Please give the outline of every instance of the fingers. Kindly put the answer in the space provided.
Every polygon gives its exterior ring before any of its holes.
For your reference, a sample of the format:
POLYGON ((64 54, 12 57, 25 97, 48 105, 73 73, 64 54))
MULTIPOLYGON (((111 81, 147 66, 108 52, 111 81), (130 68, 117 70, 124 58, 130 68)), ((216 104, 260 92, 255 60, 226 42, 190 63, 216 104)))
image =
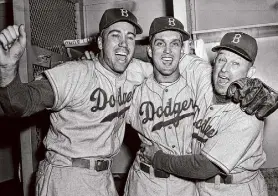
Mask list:
POLYGON ((140 151, 143 152, 144 152, 147 147, 151 145, 149 145, 144 143, 141 143, 140 147, 140 151))
POLYGON ((278 102, 274 105, 267 105, 259 109, 256 114, 256 117, 261 120, 265 119, 267 117, 278 109, 278 102))
POLYGON ((254 102, 258 101, 255 99, 260 99, 265 96, 266 96, 266 93, 265 93, 263 88, 261 87, 250 87, 248 93, 244 94, 246 95, 242 97, 241 104, 242 107, 246 107, 248 105, 253 102, 254 102))
POLYGON ((7 27, 8 35, 10 35, 10 41, 13 41, 17 39, 18 37, 18 28, 20 28, 16 25, 12 25, 14 26, 9 26, 7 27))
POLYGON ((19 27, 16 25, 12 25, 14 26, 9 26, 5 29, 2 30, 0 34, 0 42, 2 46, 5 50, 9 49, 13 44, 15 41, 19 40, 19 41, 23 48, 24 47, 26 46, 26 34, 24 29, 24 25, 22 25, 19 27))
POLYGON ((0 41, 4 49, 6 49, 6 50, 11 47, 11 46, 18 38, 19 33, 18 30, 19 27, 16 25, 12 25, 14 26, 9 26, 5 29, 2 30, 0 34, 0 41))
POLYGON ((26 42, 27 38, 26 40, 26 34, 24 25, 20 25, 20 27, 16 29, 20 29, 18 31, 19 36, 18 34, 19 38, 19 42, 21 46, 25 48, 26 46, 26 42))
POLYGON ((17 25, 13 25, 14 31, 15 29, 16 37, 19 37, 19 29, 17 25))
POLYGON ((267 117, 278 109, 278 94, 273 92, 268 95, 266 100, 262 103, 261 104, 256 112, 256 117, 259 119, 263 119, 267 117))
POLYGON ((245 111, 246 113, 251 115, 255 113, 256 113, 256 112, 267 99, 267 97, 265 96, 259 95, 254 99, 253 99, 251 103, 246 107, 245 111))
POLYGON ((87 60, 91 60, 91 58, 89 52, 90 51, 85 51, 85 56, 87 60))
POLYGON ((144 147, 141 143, 140 148, 140 152, 143 153, 144 153, 145 149, 145 145, 144 147))
POLYGON ((259 79, 255 78, 254 79, 248 78, 243 78, 241 79, 236 81, 232 83, 229 87, 227 92, 227 96, 232 99, 235 103, 239 103, 240 101, 241 107, 245 107, 252 102, 253 102, 253 99, 259 97, 256 95, 262 95, 263 92, 261 92, 263 88, 262 83, 259 79))
POLYGON ((91 51, 85 51, 85 56, 87 60, 93 60, 91 59, 95 58, 95 56, 93 52, 91 51))
POLYGON ((8 48, 8 42, 6 38, 2 32, 0 35, 0 42, 3 48, 3 49, 7 50, 8 48))

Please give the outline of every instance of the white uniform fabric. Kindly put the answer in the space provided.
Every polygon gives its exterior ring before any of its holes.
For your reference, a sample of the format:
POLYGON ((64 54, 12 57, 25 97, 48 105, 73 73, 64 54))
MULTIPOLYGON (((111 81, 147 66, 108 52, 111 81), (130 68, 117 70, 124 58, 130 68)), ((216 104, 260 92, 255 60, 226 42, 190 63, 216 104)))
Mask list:
POLYGON ((45 161, 41 164, 38 172, 42 173, 43 177, 37 178, 37 195, 44 196, 60 195, 64 196, 89 195, 101 196, 108 195, 117 195, 110 170, 99 172, 92 170, 82 168, 72 167, 65 160, 73 158, 84 158, 89 160, 106 159, 110 159, 117 154, 122 143, 125 129, 125 113, 129 109, 134 92, 135 87, 142 83, 143 79, 152 72, 152 66, 147 63, 134 59, 126 70, 121 76, 116 76, 105 68, 97 61, 68 62, 63 65, 50 70, 44 71, 50 82, 55 94, 55 102, 50 117, 51 125, 44 142, 47 152, 45 161))
MULTIPOLYGON (((177 155, 184 155, 190 153, 190 147, 193 129, 193 122, 196 115, 198 117, 200 100, 198 98, 203 98, 207 90, 211 90, 210 86, 211 76, 211 66, 207 63, 199 58, 194 56, 187 55, 180 61, 180 69, 182 73, 181 77, 176 81, 168 85, 158 84, 152 75, 139 87, 136 90, 132 104, 127 117, 127 121, 140 133, 139 137, 143 143, 152 144, 147 140, 151 140, 157 143, 165 153, 177 155)), ((154 176, 153 171, 149 174, 141 170, 139 166, 140 162, 140 152, 138 152, 135 160, 130 170, 125 189, 125 196, 181 196, 179 195, 193 196, 198 195, 194 182, 179 178, 172 175, 168 178, 158 178, 154 176)))
POLYGON ((200 152, 220 168, 227 174, 232 175, 232 184, 198 182, 197 185, 200 195, 201 196, 207 196, 211 195, 216 196, 229 196, 233 195, 256 196, 267 196, 267 187, 263 177, 259 170, 259 169, 265 161, 266 157, 262 147, 263 135, 263 121, 259 121, 256 117, 248 115, 241 111, 240 106, 232 103, 210 105, 205 113, 205 118, 197 120, 194 124, 195 128, 192 136, 193 152, 196 153, 200 152))
POLYGON ((206 49, 204 41, 201 39, 197 39, 199 40, 194 40, 194 44, 195 54, 201 58, 207 61, 209 61, 209 59, 206 49))

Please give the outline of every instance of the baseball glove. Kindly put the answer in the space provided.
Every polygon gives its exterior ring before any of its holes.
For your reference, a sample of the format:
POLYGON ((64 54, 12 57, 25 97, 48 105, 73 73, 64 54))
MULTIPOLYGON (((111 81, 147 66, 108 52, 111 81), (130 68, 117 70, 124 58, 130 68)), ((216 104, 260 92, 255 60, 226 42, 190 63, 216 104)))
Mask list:
POLYGON ((232 83, 229 87, 227 92, 227 96, 232 99, 235 103, 240 103, 241 109, 247 113, 247 114, 254 115, 259 119, 262 120, 274 112, 278 107, 278 93, 274 90, 265 84, 260 80, 256 78, 252 79, 253 78, 242 78, 232 83))

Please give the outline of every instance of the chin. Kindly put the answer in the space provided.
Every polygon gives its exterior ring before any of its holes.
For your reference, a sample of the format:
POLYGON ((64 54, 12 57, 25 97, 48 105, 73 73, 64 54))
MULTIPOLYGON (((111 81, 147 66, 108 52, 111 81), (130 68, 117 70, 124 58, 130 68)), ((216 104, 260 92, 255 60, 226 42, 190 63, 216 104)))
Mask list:
POLYGON ((216 85, 214 91, 217 95, 219 95, 226 96, 227 90, 227 88, 220 87, 216 85))

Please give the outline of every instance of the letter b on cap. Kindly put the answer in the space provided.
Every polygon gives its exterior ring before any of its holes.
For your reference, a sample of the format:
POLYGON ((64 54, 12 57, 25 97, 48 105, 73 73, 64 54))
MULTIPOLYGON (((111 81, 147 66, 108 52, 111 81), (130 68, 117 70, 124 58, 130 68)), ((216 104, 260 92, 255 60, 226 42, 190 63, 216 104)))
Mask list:
POLYGON ((121 11, 121 15, 125 17, 128 17, 128 10, 124 9, 120 9, 121 11))
POLYGON ((240 38, 242 37, 241 34, 235 34, 234 38, 233 38, 232 42, 236 44, 240 42, 240 38))
POLYGON ((169 24, 169 26, 175 26, 176 24, 175 23, 175 19, 173 18, 169 18, 168 22, 169 24))

